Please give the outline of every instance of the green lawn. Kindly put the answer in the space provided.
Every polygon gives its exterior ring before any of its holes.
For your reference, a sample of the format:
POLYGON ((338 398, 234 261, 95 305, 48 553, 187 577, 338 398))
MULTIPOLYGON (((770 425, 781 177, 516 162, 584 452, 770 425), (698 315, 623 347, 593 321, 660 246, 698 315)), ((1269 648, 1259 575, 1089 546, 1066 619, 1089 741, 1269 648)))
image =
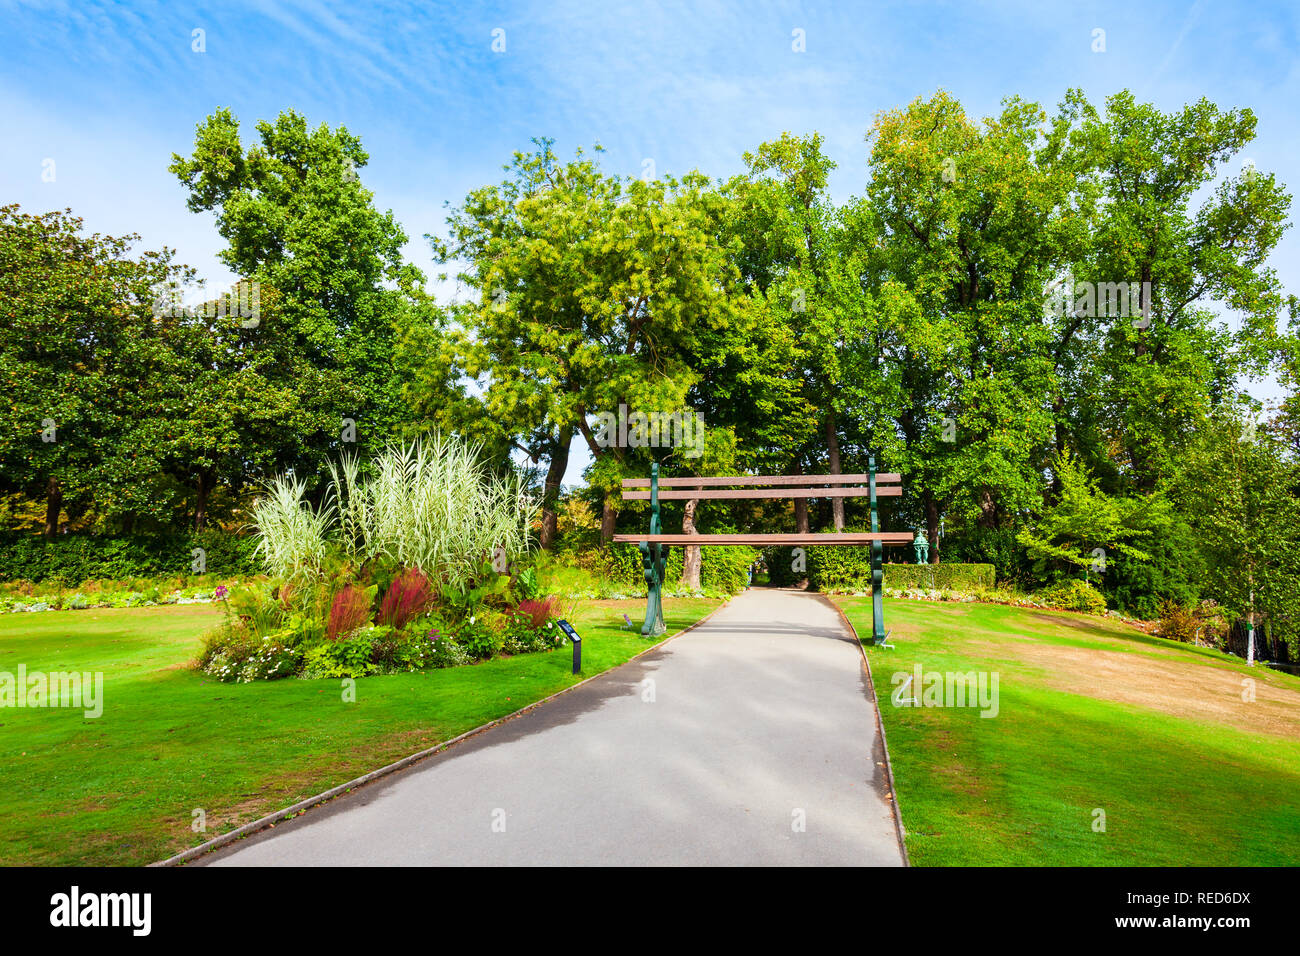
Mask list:
MULTIPOLYGON (((868 648, 911 858, 916 865, 1300 865, 1300 680, 1213 652, 1164 641, 1109 621, 1002 606, 887 600, 886 620, 895 649, 868 648), (925 671, 998 673, 998 716, 983 719, 975 708, 895 706, 893 673, 925 671), (1246 679, 1254 680, 1255 702, 1241 699, 1246 679), (1095 809, 1105 811, 1105 832, 1094 832, 1095 809)), ((862 636, 871 634, 870 598, 843 598, 840 604, 862 636)))
MULTIPOLYGON (((509 713, 576 682, 569 648, 451 669, 358 680, 356 703, 343 703, 340 681, 287 680, 238 685, 220 684, 191 669, 201 632, 221 616, 212 608, 187 606, 0 615, 0 671, 100 671, 104 672, 104 711, 99 719, 87 719, 79 709, 0 709, 0 760, 7 784, 0 790, 0 864, 140 865, 158 860, 253 819, 509 713), (207 834, 191 832, 193 809, 206 811, 207 834)), ((638 635, 645 600, 587 602, 571 619, 583 637, 584 678, 613 667, 656 642, 638 635), (634 620, 634 630, 621 630, 624 611, 634 620)), ((701 618, 720 602, 702 599, 664 599, 669 635, 701 618)))

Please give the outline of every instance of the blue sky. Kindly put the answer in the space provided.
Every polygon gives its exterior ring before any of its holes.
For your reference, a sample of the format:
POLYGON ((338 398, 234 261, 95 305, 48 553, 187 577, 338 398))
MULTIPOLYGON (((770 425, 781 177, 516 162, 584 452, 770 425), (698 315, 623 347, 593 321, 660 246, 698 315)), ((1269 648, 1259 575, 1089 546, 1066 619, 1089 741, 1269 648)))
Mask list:
MULTIPOLYGON (((1259 116, 1259 136, 1244 154, 1295 190, 1300 183, 1300 6, 1286 3, 1179 2, 873 3, 537 3, 440 5, 412 3, 18 3, 0 0, 0 200, 40 211, 69 206, 96 232, 139 232, 148 248, 168 244, 215 285, 231 281, 215 256, 222 245, 209 216, 187 212, 182 188, 165 170, 173 151, 188 152, 196 124, 219 105, 231 107, 251 136, 253 123, 292 106, 314 123, 342 124, 361 137, 372 159, 361 175, 381 208, 392 208, 411 238, 410 257, 433 275, 424 233, 443 229, 444 202, 501 177, 501 167, 534 136, 553 136, 562 155, 599 141, 609 171, 639 176, 647 159, 659 173, 698 169, 714 177, 739 171, 743 152, 784 132, 822 132, 838 166, 831 183, 839 200, 864 190, 867 131, 875 113, 946 88, 975 116, 989 115, 1012 93, 1053 108, 1068 87, 1081 87, 1095 103, 1123 87, 1168 111, 1205 95, 1223 107, 1250 106, 1259 116), (493 30, 504 30, 505 52, 493 52, 493 30), (54 159, 55 182, 41 181, 46 159, 54 159), (204 30, 205 53, 192 50, 195 29, 204 30), (1092 51, 1096 29, 1105 30, 1105 52, 1092 51), (803 31, 805 52, 793 50, 795 30, 803 31)), ((1300 237, 1290 232, 1272 261, 1290 292, 1300 292, 1300 237)), ((1260 398, 1277 394, 1272 382, 1252 388, 1260 398)), ((585 458, 569 468, 574 481, 585 458)))

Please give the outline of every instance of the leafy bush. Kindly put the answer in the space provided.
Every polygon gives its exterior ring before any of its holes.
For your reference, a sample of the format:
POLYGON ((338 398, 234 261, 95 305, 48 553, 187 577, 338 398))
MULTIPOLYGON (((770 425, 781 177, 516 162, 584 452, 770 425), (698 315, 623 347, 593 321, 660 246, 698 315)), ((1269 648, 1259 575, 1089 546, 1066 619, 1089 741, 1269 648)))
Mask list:
POLYGON ((213 630, 204 638, 204 647, 199 660, 200 670, 220 681, 245 683, 257 680, 267 680, 291 676, 299 669, 302 653, 298 648, 286 644, 269 636, 258 638, 250 634, 240 621, 234 620, 213 630))
POLYGON ((1156 634, 1160 637, 1185 643, 1194 643, 1201 626, 1201 623, 1193 610, 1172 602, 1166 602, 1162 610, 1156 634))
POLYGON ((1224 615, 1221 607, 1209 601, 1193 606, 1185 606, 1172 601, 1167 601, 1163 604, 1156 632, 1158 636, 1186 643, 1201 643, 1224 648, 1229 634, 1230 626, 1224 615))
POLYGON ((453 632, 454 641, 473 659, 488 659, 503 649, 505 644, 504 622, 490 618, 486 615, 474 615, 462 622, 453 632))
POLYGON ((224 601, 228 613, 243 622, 254 636, 261 636, 269 633, 280 627, 286 613, 274 596, 270 587, 264 583, 230 588, 224 601))
POLYGON ((382 641, 391 633, 391 629, 371 627, 353 631, 350 635, 336 640, 329 640, 313 646, 305 652, 303 676, 307 678, 357 678, 366 676, 379 670, 379 665, 372 660, 377 642, 382 641))
POLYGON ((1205 561, 1194 545, 1195 537, 1183 527, 1177 527, 1170 532, 1143 541, 1142 548, 1149 556, 1146 561, 1118 552, 1109 555, 1100 585, 1110 604, 1121 611, 1149 620, 1159 617, 1165 604, 1170 603, 1193 609, 1199 602, 1206 577, 1205 561))
POLYGON ((1049 607, 1095 614, 1104 614, 1107 608, 1104 596, 1088 582, 1078 579, 1071 579, 1059 582, 1038 592, 1034 597, 1037 602, 1049 607))
POLYGON ((460 666, 471 662, 472 657, 454 638, 447 627, 440 620, 435 620, 422 622, 433 626, 426 627, 417 627, 412 629, 429 645, 423 651, 424 666, 440 668, 460 666))
MULTIPOLYGON (((645 573, 642 553, 635 543, 614 544, 603 550, 608 552, 611 569, 611 576, 618 586, 628 589, 632 594, 644 595, 646 591, 645 573)), ((681 547, 670 547, 665 572, 665 582, 675 583, 680 580, 683 568, 684 553, 681 547)), ((706 558, 710 549, 706 548, 704 553, 706 558)))
POLYGON ((729 595, 743 592, 749 584, 749 571, 759 556, 759 550, 746 546, 709 546, 702 549, 700 581, 701 589, 707 593, 729 595))
POLYGON ((990 529, 969 527, 948 535, 941 540, 940 564, 991 564, 997 571, 999 579, 1017 585, 1023 589, 1036 587, 1044 582, 1035 575, 1032 562, 1024 545, 1017 540, 1017 531, 1013 528, 990 529))
POLYGON ((538 582, 536 569, 530 566, 521 570, 514 575, 511 584, 511 589, 519 600, 529 600, 538 597, 542 590, 538 582))

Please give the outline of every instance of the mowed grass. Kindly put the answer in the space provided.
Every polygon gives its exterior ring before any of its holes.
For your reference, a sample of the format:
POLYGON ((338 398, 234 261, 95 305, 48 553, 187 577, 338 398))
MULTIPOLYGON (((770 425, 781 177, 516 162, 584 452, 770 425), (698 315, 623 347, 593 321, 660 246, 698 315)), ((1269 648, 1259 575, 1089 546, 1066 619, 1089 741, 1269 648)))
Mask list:
MULTIPOLYGON (((1117 622, 1001 606, 887 600, 886 619, 895 649, 868 648, 912 862, 917 865, 1228 865, 1294 866, 1300 863, 1300 679, 1219 654, 1144 635, 1117 622), (896 706, 893 674, 912 671, 919 662, 923 671, 998 673, 998 716, 984 719, 975 708, 896 706), (1093 829, 1103 810, 1105 832, 1093 829), (1254 702, 1242 697, 1253 681, 1254 702)), ((839 599, 860 635, 871 635, 870 598, 839 599)))
MULTIPOLYGON (((103 671, 103 715, 94 720, 73 709, 0 709, 0 758, 5 786, 0 787, 0 864, 140 865, 159 860, 220 833, 500 717, 622 662, 659 641, 639 636, 644 600, 585 602, 571 619, 583 639, 583 675, 572 676, 570 647, 456 668, 357 680, 355 703, 344 703, 340 680, 285 680, 236 685, 219 683, 190 668, 202 632, 220 619, 219 610, 193 606, 13 614, 0 616, 0 671, 103 671), (207 833, 191 830, 196 808, 206 813, 207 833), (633 630, 622 630, 624 612, 633 619, 633 630)), ((721 602, 704 599, 664 599, 669 636, 705 616, 721 602)))

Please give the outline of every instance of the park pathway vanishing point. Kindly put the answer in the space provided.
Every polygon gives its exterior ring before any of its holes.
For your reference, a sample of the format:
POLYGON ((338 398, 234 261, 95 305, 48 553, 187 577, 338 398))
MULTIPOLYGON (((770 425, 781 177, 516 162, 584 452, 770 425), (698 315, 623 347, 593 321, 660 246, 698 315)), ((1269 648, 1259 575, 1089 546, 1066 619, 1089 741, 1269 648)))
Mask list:
POLYGON ((884 752, 861 652, 835 609, 816 595, 784 590, 749 590, 693 631, 621 667, 413 766, 197 861, 219 865, 425 865, 532 864, 639 865, 902 865, 890 801, 885 796, 884 752))

